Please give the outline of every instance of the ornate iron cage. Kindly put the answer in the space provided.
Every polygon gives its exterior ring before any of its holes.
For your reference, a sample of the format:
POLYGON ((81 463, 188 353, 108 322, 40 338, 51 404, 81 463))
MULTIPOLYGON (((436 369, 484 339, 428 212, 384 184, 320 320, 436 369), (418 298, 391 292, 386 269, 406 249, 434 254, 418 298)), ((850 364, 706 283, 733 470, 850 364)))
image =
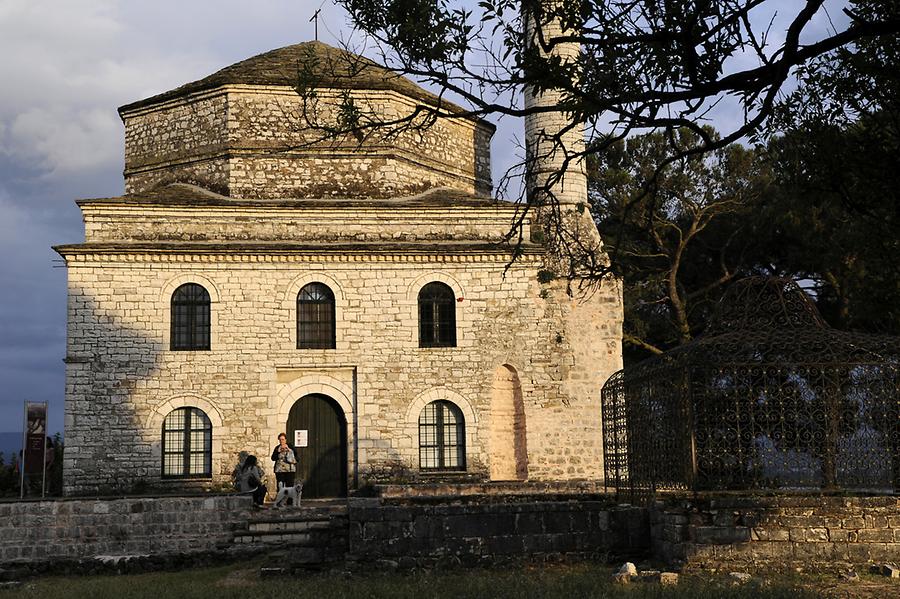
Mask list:
POLYGON ((736 283, 724 296, 705 333, 695 341, 615 373, 603 387, 602 398, 606 482, 624 499, 641 502, 658 491, 787 490, 846 490, 883 493, 900 492, 900 337, 840 332, 827 327, 808 296, 791 279, 749 278, 736 283))

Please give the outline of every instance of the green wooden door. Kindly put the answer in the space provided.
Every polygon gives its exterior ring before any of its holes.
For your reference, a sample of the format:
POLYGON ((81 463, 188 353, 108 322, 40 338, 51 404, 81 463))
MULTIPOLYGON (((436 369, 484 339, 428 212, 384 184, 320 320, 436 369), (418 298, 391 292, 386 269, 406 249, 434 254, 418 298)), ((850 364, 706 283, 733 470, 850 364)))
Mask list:
POLYGON ((294 404, 289 414, 286 430, 289 440, 294 441, 294 432, 298 430, 307 430, 307 447, 295 447, 298 464, 297 472, 298 480, 304 480, 303 498, 310 498, 347 496, 347 424, 341 408, 334 400, 324 395, 312 394, 303 397, 294 404))

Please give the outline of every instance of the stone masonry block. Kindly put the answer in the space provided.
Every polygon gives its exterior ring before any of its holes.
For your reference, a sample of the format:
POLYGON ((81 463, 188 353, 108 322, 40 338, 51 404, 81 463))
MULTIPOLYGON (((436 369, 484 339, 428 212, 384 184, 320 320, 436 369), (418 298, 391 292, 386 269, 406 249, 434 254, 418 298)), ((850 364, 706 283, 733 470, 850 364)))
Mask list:
POLYGON ((747 542, 751 540, 750 529, 746 527, 699 526, 694 529, 694 541, 699 544, 708 544, 723 545, 747 542))

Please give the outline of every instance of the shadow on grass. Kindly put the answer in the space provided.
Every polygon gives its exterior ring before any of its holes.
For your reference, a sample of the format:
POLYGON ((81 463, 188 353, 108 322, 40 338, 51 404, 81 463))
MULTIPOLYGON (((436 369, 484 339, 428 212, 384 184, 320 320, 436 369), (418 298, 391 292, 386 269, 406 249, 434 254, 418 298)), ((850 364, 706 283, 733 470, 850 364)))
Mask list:
POLYGON ((601 599, 812 599, 820 595, 794 584, 760 584, 753 581, 739 588, 727 583, 684 576, 678 586, 662 587, 657 584, 639 583, 623 586, 611 583, 612 570, 607 567, 590 565, 523 567, 500 570, 458 570, 450 572, 382 573, 351 574, 342 572, 297 575, 292 577, 259 579, 260 565, 279 565, 255 562, 242 565, 168 573, 73 578, 54 577, 30 581, 17 589, 0 592, 0 599, 38 598, 95 599, 161 599, 171 597, 190 599, 222 599, 254 597, 302 597, 312 599, 352 598, 435 599, 487 598, 492 599, 582 598, 601 599))

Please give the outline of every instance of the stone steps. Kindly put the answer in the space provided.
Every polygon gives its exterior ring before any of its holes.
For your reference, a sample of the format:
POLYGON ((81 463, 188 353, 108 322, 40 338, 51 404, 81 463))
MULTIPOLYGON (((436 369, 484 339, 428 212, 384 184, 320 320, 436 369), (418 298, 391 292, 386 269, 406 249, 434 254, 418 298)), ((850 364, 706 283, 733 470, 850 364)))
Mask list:
POLYGON ((304 532, 275 532, 240 532, 235 535, 234 543, 239 544, 262 544, 295 545, 306 546, 312 542, 312 535, 304 532))
POLYGON ((308 505, 304 504, 298 507, 289 506, 281 508, 267 507, 254 512, 249 519, 252 521, 275 521, 305 519, 325 519, 336 516, 346 516, 348 508, 344 502, 340 504, 334 504, 308 505))
POLYGON ((263 535, 275 533, 307 532, 313 530, 321 530, 330 528, 332 525, 330 520, 298 520, 294 521, 286 520, 280 520, 278 521, 252 521, 248 522, 248 532, 253 533, 258 533, 263 535))
POLYGON ((288 570, 316 568, 343 558, 347 551, 349 522, 345 503, 323 502, 309 504, 281 509, 267 508, 254 513, 235 531, 232 546, 238 551, 264 552, 271 555, 274 550, 285 557, 279 560, 288 570))

